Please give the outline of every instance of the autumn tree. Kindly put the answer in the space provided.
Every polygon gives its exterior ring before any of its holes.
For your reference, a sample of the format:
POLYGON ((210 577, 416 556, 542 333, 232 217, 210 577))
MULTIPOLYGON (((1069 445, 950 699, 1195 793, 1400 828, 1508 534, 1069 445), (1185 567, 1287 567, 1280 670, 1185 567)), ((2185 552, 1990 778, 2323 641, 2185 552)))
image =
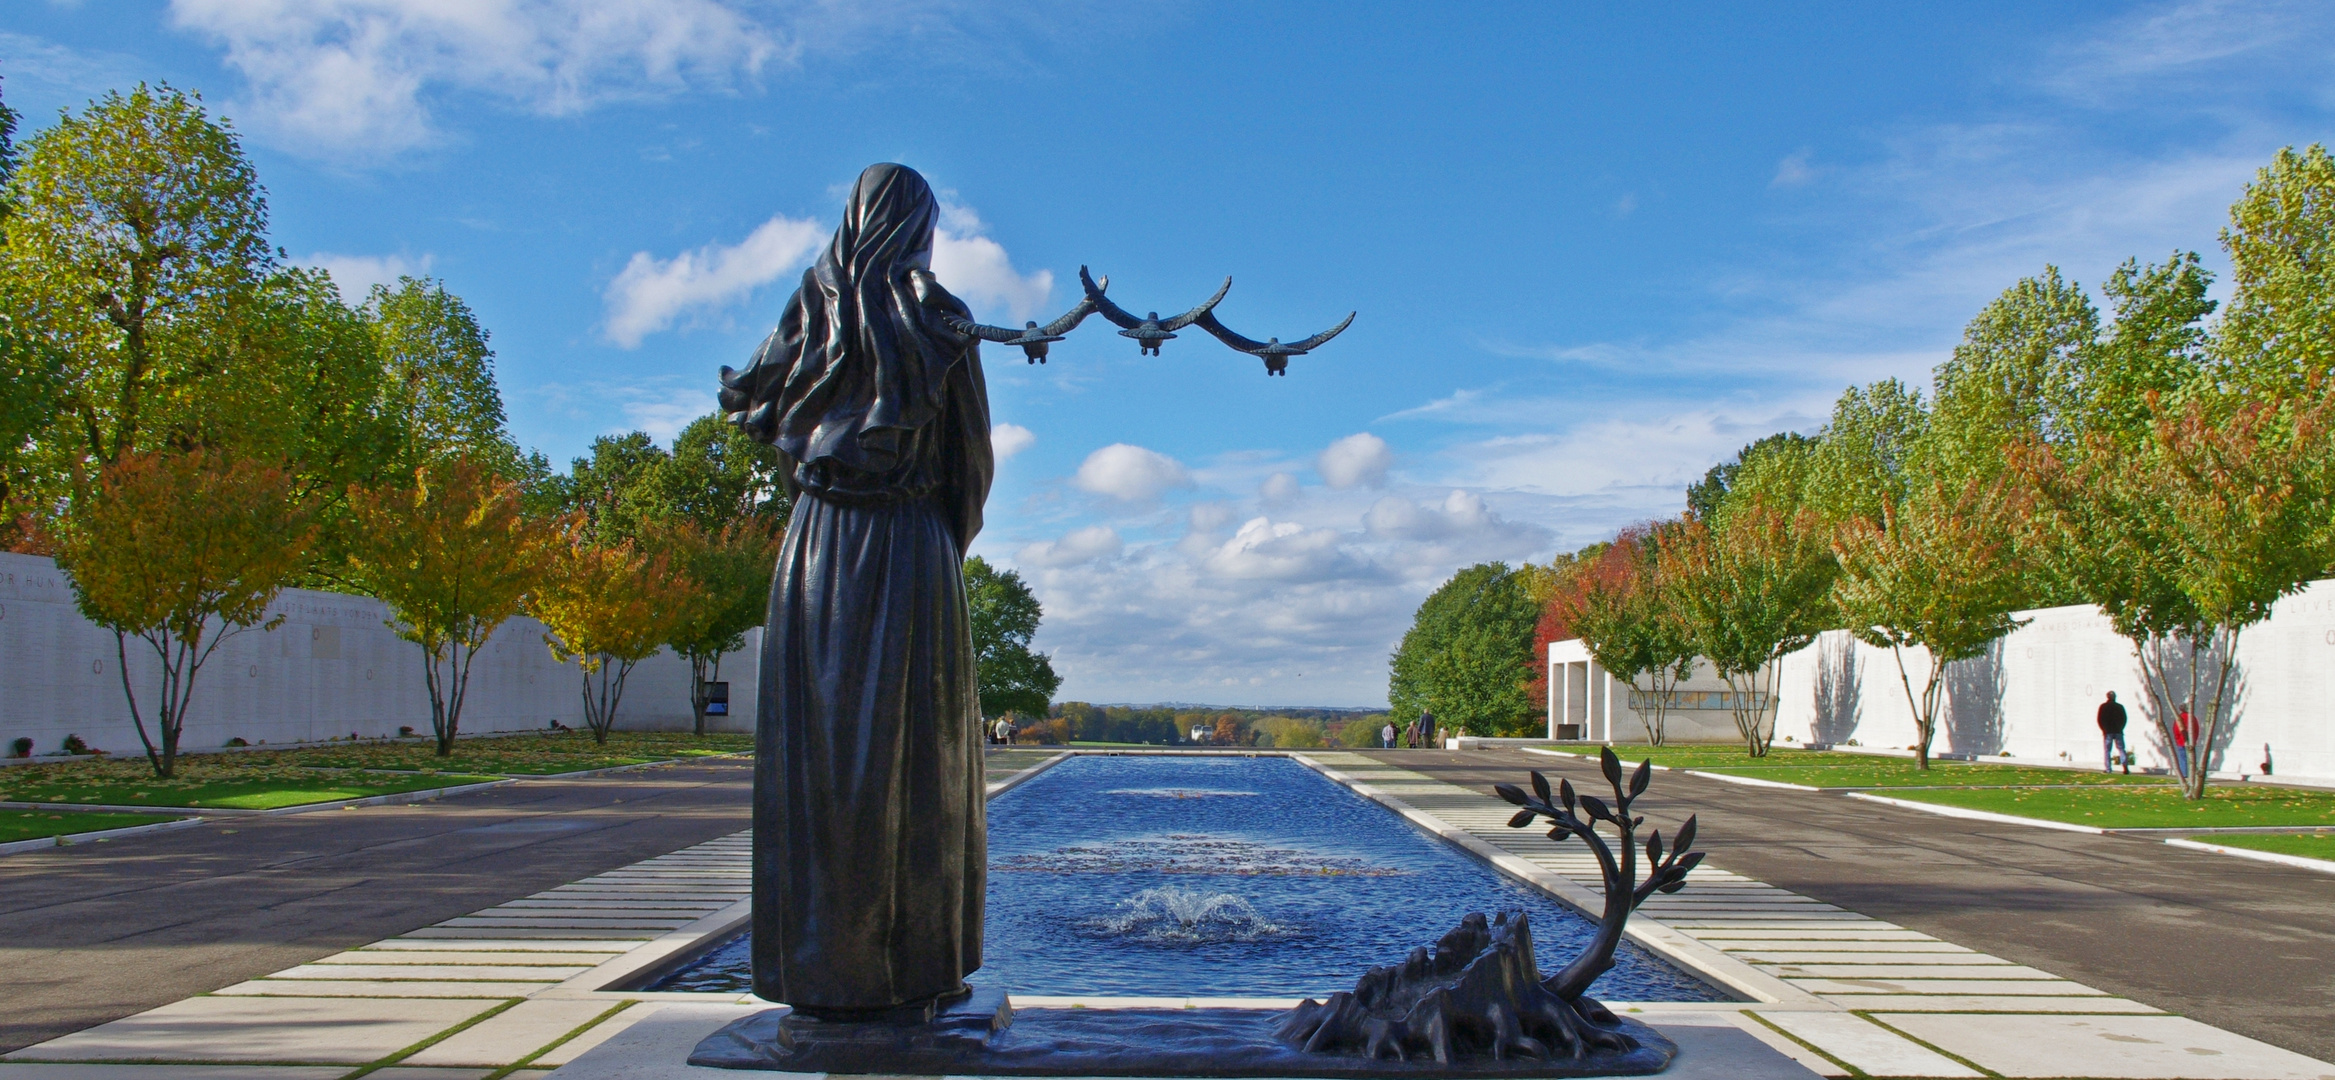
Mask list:
POLYGON ((688 580, 692 601, 679 608, 670 621, 664 644, 691 664, 691 698, 695 734, 705 735, 712 683, 718 681, 721 657, 743 647, 746 632, 764 622, 781 536, 761 520, 736 520, 717 532, 709 532, 693 520, 658 522, 644 535, 647 546, 668 556, 672 570, 688 580))
POLYGON ((1567 604, 1570 624, 1602 668, 1638 693, 1638 712, 1651 745, 1664 745, 1666 715, 1678 683, 1691 676, 1697 657, 1696 640, 1676 608, 1664 581, 1659 556, 1661 530, 1642 526, 1625 530, 1577 573, 1567 604))
POLYGON ((524 514, 519 487, 469 457, 451 457, 416 467, 409 481, 351 490, 350 508, 354 526, 349 577, 367 593, 383 601, 392 611, 391 629, 421 648, 438 756, 451 754, 476 656, 502 622, 519 613, 544 572, 555 540, 551 527, 524 514))
POLYGON ((1879 520, 1859 519, 1839 529, 1832 545, 1841 570, 1834 597, 1852 634, 1871 645, 1891 649, 1916 728, 1917 769, 1928 770, 1946 672, 1951 664, 1983 655, 1990 644, 2024 623, 2010 614, 2023 604, 2026 573, 2017 548, 2002 481, 1971 479, 1956 485, 1940 480, 1915 486, 1902 501, 1883 505, 1879 520), (1919 647, 1930 660, 1918 699, 1910 683, 1904 650, 1919 647))
POLYGON ((580 532, 554 547, 546 579, 533 596, 530 612, 547 627, 546 642, 560 661, 577 660, 582 673, 582 695, 587 723, 597 743, 604 744, 614 724, 628 675, 640 661, 656 653, 673 635, 673 627, 692 608, 706 602, 687 575, 676 572, 668 555, 646 553, 629 539, 602 544, 585 540, 580 532))
POLYGON ((1700 654, 1711 663, 1729 689, 1733 718, 1751 757, 1765 757, 1775 732, 1766 719, 1774 706, 1779 659, 1809 643, 1826 625, 1829 592, 1837 569, 1815 512, 1779 510, 1760 498, 1726 509, 1716 526, 1691 516, 1663 540, 1658 561, 1671 607, 1682 618, 1700 654))
POLYGON ((76 493, 65 516, 56 555, 85 618, 116 633, 119 674, 134 724, 157 777, 173 776, 186 717, 200 670, 225 641, 256 625, 272 630, 284 617, 267 618, 267 610, 298 568, 314 532, 310 510, 295 499, 288 471, 215 453, 162 451, 128 454, 101 469, 95 482, 76 493), (127 641, 134 636, 147 644, 159 665, 159 685, 153 698, 155 726, 151 736, 130 670, 127 641))
POLYGON ((965 561, 964 576, 979 683, 980 704, 984 717, 999 717, 1011 712, 1028 717, 1044 716, 1061 682, 1047 655, 1029 647, 1044 613, 1037 599, 1015 570, 998 570, 978 555, 965 561))

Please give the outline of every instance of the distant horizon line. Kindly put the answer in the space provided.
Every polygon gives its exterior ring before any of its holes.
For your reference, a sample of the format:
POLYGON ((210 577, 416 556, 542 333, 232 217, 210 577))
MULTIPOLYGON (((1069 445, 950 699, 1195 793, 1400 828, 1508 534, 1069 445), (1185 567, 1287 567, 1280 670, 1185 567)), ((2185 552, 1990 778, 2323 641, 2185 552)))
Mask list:
MULTIPOLYGON (((1172 701, 1153 702, 1082 702, 1098 707, 1197 709, 1211 709, 1268 712, 1278 710, 1306 710, 1363 713, 1391 712, 1391 704, 1366 706, 1287 704, 1261 705, 1243 705, 1172 701)), ((1050 704, 1057 706, 1070 703, 1079 699, 1064 699, 1050 704)))

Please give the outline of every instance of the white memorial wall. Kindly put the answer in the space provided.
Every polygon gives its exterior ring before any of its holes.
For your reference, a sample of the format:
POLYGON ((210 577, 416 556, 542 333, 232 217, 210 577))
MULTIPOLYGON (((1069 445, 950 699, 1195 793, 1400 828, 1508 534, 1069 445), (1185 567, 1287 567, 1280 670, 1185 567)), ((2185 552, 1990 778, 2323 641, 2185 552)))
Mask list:
MULTIPOLYGON (((270 611, 286 618, 274 631, 251 628, 227 640, 204 666, 195 685, 182 745, 191 750, 217 749, 236 737, 256 745, 393 736, 404 726, 426 736, 432 727, 419 647, 394 635, 385 605, 365 596, 287 589, 270 611)), ((36 754, 57 751, 70 734, 118 756, 143 753, 125 701, 115 635, 80 616, 65 576, 48 558, 0 553, 0 753, 22 736, 34 740, 36 754)), ((543 730, 555 721, 575 729, 584 727, 580 669, 551 655, 540 622, 520 616, 503 623, 477 657, 461 718, 463 733, 543 730)), ((632 670, 618 712, 619 730, 688 730, 692 725, 688 664, 662 651, 632 670)), ((740 652, 725 657, 719 675, 731 684, 737 714, 709 719, 714 730, 749 731, 758 630, 740 652)), ((152 733, 159 665, 143 639, 127 641, 130 680, 152 733)))
MULTIPOLYGON (((2106 692, 2115 691, 2128 710, 2127 741, 2144 767, 2168 767, 2173 760, 2129 642, 2114 632, 2106 615, 2091 605, 2021 611, 2026 622, 1981 658, 1958 663, 1948 670, 1934 751, 1994 758, 2100 766, 2104 758, 2095 713, 2106 692)), ((2335 581, 2318 581, 2277 603, 2270 618, 2243 631, 2234 654, 2234 724, 2225 725, 2209 763, 2217 774, 2260 775, 2267 760, 2274 776, 2335 781, 2335 581)), ((1914 715, 1890 650, 1864 645, 1845 631, 1833 631, 1781 661, 1774 723, 1778 746, 1815 742, 1903 751, 1916 741, 1914 715)), ((1623 743, 1645 741, 1625 688, 1587 662, 1587 651, 1576 641, 1552 644, 1551 732, 1560 722, 1583 726, 1583 735, 1623 743), (1584 726, 1589 703, 1602 715, 1609 696, 1589 681, 1613 686, 1610 726, 1602 716, 1584 726)), ((1675 713, 1669 727, 1673 742, 1733 740, 1732 724, 1680 722, 1675 713)), ((1927 652, 1916 649, 1905 652, 1905 672, 1917 696, 1929 670, 1927 652)), ((1693 687, 1716 685, 1706 669, 1699 669, 1693 687)), ((2210 691, 2200 683, 2200 711, 2210 691)))

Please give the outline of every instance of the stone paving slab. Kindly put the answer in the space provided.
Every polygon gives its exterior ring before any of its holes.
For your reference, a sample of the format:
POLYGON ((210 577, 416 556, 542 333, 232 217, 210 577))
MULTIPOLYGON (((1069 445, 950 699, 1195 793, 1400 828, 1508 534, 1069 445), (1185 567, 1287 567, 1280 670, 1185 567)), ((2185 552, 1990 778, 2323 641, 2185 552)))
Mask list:
POLYGON ((367 949, 334 954, 306 966, 360 966, 461 965, 580 966, 588 968, 621 953, 615 950, 605 952, 380 950, 367 949))
POLYGON ((35 1063, 0 1063, 0 1080, 336 1080, 350 1072, 348 1066, 153 1065, 35 1063))
POLYGON ((1824 995, 1854 995, 1858 994, 1983 995, 2106 996, 2103 991, 2061 979, 2018 980, 1926 978, 1917 979, 1863 978, 1792 978, 1790 982, 1812 993, 1824 995))
MULTIPOLYGON (((1980 1072, 1856 1015, 1838 1012, 1778 1012, 1759 1016, 1803 1041, 1822 1048, 1825 1054, 1868 1075, 1878 1077, 1912 1077, 1965 1078, 1983 1076, 1980 1072)), ((1847 1075, 1846 1069, 1819 1069, 1830 1075, 1847 1075)))
POLYGON ((2005 963, 1986 965, 1974 964, 1929 966, 1912 973, 1902 964, 1813 963, 1809 964, 1777 964, 1774 970, 1778 975, 1788 978, 1904 979, 1920 984, 1924 980, 1980 979, 1995 980, 2039 980, 2062 981, 2059 977, 2033 968, 2005 963))
POLYGON ((563 1066, 604 1043, 657 1011, 658 1005, 643 1003, 624 1010, 568 1040, 550 1048, 535 1058, 533 1064, 557 1067, 563 1066))
POLYGON ((405 1048, 493 1008, 496 1002, 473 1000, 411 1000, 386 1010, 376 1001, 352 999, 268 999, 206 996, 192 998, 12 1052, 0 1060, 102 1060, 338 1062, 363 1065, 405 1048))
POLYGON ((390 1066, 365 1074, 365 1080, 484 1080, 493 1073, 494 1069, 390 1066))
POLYGON ((2335 1080, 2335 1066, 2179 1016, 1915 1016, 1881 1013, 1875 1019, 2006 1077, 2082 1077, 2145 1080, 2210 1077, 2220 1080, 2335 1080))
POLYGON ((422 1066, 457 1065, 499 1066, 517 1062, 608 1012, 614 1006, 610 1002, 593 999, 524 1000, 512 1008, 468 1028, 405 1059, 402 1064, 422 1066))
POLYGON ((398 981, 497 980, 558 982, 589 970, 596 965, 436 964, 397 965, 393 964, 338 964, 320 963, 299 966, 269 975, 270 980, 389 980, 398 981))
POLYGON ((520 998, 556 985, 555 981, 401 981, 381 978, 345 981, 265 978, 232 985, 214 992, 214 996, 229 997, 317 998, 322 997, 386 998, 520 998))
POLYGON ((2142 1003, 2112 996, 2065 997, 1953 995, 1897 995, 1877 998, 1869 995, 1821 995, 1844 1008, 1875 1011, 2019 1014, 2034 1013, 2164 1014, 2160 1010, 2142 1003))

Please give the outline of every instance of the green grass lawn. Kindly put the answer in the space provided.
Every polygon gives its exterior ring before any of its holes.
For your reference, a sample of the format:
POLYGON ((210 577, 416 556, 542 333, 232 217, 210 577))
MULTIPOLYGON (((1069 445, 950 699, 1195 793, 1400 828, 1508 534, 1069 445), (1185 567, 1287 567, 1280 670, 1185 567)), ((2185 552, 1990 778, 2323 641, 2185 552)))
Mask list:
POLYGON ((2335 830, 2310 833, 2248 834, 2213 834, 2194 836, 2188 839, 2220 845, 2326 860, 2335 862, 2335 830))
MULTIPOLYGON (((155 778, 142 760, 135 763, 146 775, 129 777, 88 775, 0 777, 0 801, 197 808, 266 809, 464 785, 500 779, 493 776, 439 773, 405 774, 318 770, 297 770, 282 774, 238 776, 205 773, 182 765, 180 775, 166 781, 155 778)), ((34 773, 42 767, 13 768, 10 773, 34 773)))
POLYGON ((710 734, 702 738, 684 733, 612 732, 606 744, 596 744, 588 732, 577 731, 459 740, 451 757, 437 757, 433 743, 363 743, 285 752, 292 763, 313 768, 456 772, 534 776, 636 765, 652 762, 752 751, 753 736, 740 734, 710 734))
POLYGON ((1933 762, 1930 770, 1919 770, 1911 759, 1865 759, 1859 762, 1809 767, 1778 766, 1702 768, 1697 771, 1754 778, 1826 788, 1857 788, 1955 786, 1967 787, 2039 785, 2167 785, 2173 782, 2168 776, 2112 774, 2087 770, 2065 770, 1998 765, 1933 762))
POLYGON ((89 759, 0 769, 0 801, 263 809, 471 784, 509 776, 547 775, 752 750, 752 736, 617 732, 601 745, 583 731, 460 740, 451 757, 437 757, 430 742, 365 743, 287 750, 258 749, 182 756, 172 780, 157 780, 144 756, 89 759))
MULTIPOLYGON (((1722 746, 1708 745, 1655 747, 1623 744, 1612 747, 1617 756, 1630 765, 1649 759, 1656 765, 1671 768, 1740 767, 1753 768, 1804 767, 1814 765, 1867 765, 1891 759, 1834 751, 1809 751, 1778 745, 1764 758, 1751 758, 1741 746, 1722 746)), ((1596 747, 1562 746, 1552 748, 1562 752, 1580 754, 1594 761, 1598 756, 1596 747)))
POLYGON ((0 843, 97 831, 159 823, 178 819, 179 815, 71 811, 57 812, 30 810, 0 810, 0 843))
POLYGON ((2248 785, 2211 787, 2205 800, 2191 802, 2169 787, 2125 787, 1938 790, 1893 792, 1891 797, 2105 828, 2201 828, 2255 826, 2335 826, 2335 793, 2248 785))

